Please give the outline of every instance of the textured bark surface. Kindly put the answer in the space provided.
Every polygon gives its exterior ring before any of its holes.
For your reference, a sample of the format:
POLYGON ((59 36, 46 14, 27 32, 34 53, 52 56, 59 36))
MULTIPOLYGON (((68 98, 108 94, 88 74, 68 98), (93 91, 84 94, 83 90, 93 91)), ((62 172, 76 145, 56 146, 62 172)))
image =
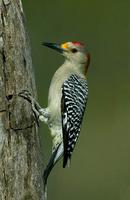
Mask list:
POLYGON ((32 114, 31 108, 29 103, 17 95, 20 91, 24 89, 28 89, 35 96, 36 89, 35 87, 35 83, 32 71, 32 65, 30 53, 28 37, 25 28, 25 20, 22 8, 21 0, 0 0, 0 200, 43 200, 43 187, 42 176, 43 168, 42 163, 40 157, 40 148, 38 134, 34 121, 34 118, 32 114))

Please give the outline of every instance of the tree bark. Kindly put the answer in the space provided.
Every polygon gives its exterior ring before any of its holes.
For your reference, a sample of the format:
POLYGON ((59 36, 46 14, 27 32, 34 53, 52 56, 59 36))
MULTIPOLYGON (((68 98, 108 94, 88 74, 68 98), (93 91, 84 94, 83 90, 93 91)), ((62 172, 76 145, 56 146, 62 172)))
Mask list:
POLYGON ((36 90, 34 78, 32 70, 32 63, 30 53, 29 42, 27 34, 25 28, 25 19, 22 7, 21 0, 0 0, 0 200, 43 200, 43 183, 42 179, 43 167, 41 160, 39 140, 38 133, 34 120, 32 113, 31 106, 27 101, 22 98, 18 96, 18 93, 24 89, 28 90, 36 97, 36 90))

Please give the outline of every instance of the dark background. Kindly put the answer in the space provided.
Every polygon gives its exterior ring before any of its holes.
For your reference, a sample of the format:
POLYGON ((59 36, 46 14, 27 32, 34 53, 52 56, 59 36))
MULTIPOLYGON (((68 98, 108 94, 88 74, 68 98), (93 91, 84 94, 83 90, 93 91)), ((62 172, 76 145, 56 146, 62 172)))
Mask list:
MULTIPOLYGON (((81 199, 90 200, 130 200, 130 0, 111 0, 107 1, 99 0, 64 0, 66 1, 56 0, 52 1, 46 0, 39 0, 35 1, 23 0, 23 5, 27 20, 28 30, 31 42, 32 54, 39 100, 42 106, 47 106, 47 101, 48 89, 52 75, 59 66, 63 62, 63 58, 55 52, 51 50, 41 46, 42 41, 62 43, 68 41, 80 41, 84 43, 91 54, 91 64, 88 72, 89 96, 88 104, 79 141, 74 152, 70 168, 62 169, 62 162, 59 162, 52 172, 48 182, 48 200, 77 200, 81 199)), ((51 142, 48 129, 45 125, 41 124, 40 133, 42 147, 44 147, 43 158, 46 163, 51 149, 51 142)))

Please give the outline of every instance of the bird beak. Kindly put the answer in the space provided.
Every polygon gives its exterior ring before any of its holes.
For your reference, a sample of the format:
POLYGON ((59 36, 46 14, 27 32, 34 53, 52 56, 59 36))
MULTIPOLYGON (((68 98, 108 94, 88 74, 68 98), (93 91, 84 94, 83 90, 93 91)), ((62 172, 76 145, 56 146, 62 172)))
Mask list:
POLYGON ((51 43, 43 42, 42 45, 46 46, 59 52, 59 53, 63 53, 65 51, 61 46, 61 45, 55 43, 51 43))

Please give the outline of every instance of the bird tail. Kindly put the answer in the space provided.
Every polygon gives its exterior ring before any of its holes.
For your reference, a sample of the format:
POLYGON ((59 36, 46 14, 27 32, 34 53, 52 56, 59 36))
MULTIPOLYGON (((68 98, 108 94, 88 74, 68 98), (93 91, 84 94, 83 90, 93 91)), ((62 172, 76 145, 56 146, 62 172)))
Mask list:
POLYGON ((63 143, 60 143, 57 147, 53 152, 46 167, 44 171, 43 179, 44 183, 44 199, 46 200, 47 198, 47 183, 48 177, 51 171, 57 162, 59 161, 63 154, 63 143))

